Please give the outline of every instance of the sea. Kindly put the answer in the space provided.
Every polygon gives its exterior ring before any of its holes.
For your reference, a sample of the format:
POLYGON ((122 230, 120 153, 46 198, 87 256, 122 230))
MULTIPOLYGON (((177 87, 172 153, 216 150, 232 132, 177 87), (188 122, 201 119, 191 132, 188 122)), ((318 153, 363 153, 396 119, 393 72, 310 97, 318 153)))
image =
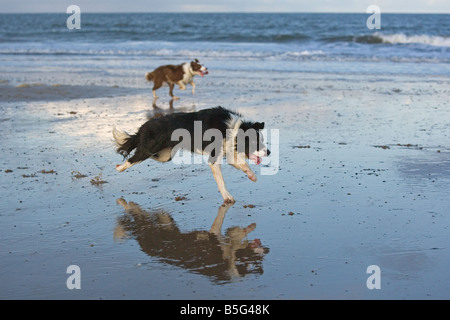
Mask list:
POLYGON ((203 62, 207 62, 210 69, 221 70, 301 72, 377 74, 450 75, 450 14, 379 14, 379 29, 367 27, 372 14, 310 13, 87 13, 80 12, 80 29, 69 29, 67 25, 70 14, 0 14, 0 70, 11 72, 32 66, 50 69, 58 65, 76 64, 82 70, 101 62, 110 61, 104 65, 111 69, 120 67, 132 70, 140 70, 162 63, 179 63, 196 58, 203 62))

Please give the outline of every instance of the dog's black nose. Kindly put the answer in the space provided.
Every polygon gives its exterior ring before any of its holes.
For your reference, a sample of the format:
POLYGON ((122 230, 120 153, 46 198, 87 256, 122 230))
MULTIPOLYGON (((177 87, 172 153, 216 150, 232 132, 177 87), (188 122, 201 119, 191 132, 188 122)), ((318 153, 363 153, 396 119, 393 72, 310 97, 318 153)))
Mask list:
POLYGON ((267 149, 267 156, 269 156, 271 152, 269 151, 271 150, 267 149))

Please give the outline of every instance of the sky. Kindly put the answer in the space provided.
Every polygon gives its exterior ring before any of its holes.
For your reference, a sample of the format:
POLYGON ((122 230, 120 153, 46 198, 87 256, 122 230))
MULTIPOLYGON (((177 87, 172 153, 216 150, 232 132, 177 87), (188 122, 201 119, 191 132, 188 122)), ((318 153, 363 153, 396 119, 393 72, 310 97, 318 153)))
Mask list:
POLYGON ((450 0, 345 0, 217 0, 101 0, 0 0, 0 13, 44 13, 48 12, 65 13, 68 6, 73 5, 79 5, 81 12, 337 12, 366 13, 366 9, 371 5, 376 5, 380 7, 381 13, 450 13, 450 0))

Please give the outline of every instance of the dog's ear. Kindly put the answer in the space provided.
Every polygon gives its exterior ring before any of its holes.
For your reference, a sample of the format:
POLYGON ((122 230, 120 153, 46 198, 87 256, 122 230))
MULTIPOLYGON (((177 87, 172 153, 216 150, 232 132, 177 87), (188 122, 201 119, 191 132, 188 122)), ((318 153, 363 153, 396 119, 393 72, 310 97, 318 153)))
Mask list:
POLYGON ((264 129, 264 124, 265 126, 264 122, 257 122, 255 123, 254 123, 252 127, 256 130, 260 130, 264 129))
POLYGON ((199 63, 199 60, 197 59, 193 59, 195 60, 191 62, 198 63, 199 63))

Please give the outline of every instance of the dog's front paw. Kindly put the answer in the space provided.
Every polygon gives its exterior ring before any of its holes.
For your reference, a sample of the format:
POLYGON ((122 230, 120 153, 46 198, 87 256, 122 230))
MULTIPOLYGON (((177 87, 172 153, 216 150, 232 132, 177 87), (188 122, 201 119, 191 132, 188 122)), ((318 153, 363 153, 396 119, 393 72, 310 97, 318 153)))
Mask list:
POLYGON ((254 182, 258 181, 257 180, 256 174, 250 170, 245 170, 247 171, 244 171, 247 175, 250 180, 254 182))
POLYGON ((224 198, 224 203, 227 204, 234 204, 236 202, 234 198, 232 197, 228 197, 230 198, 224 198))
POLYGON ((235 200, 232 195, 227 192, 223 194, 222 194, 224 201, 225 204, 231 204, 235 203, 235 200))

